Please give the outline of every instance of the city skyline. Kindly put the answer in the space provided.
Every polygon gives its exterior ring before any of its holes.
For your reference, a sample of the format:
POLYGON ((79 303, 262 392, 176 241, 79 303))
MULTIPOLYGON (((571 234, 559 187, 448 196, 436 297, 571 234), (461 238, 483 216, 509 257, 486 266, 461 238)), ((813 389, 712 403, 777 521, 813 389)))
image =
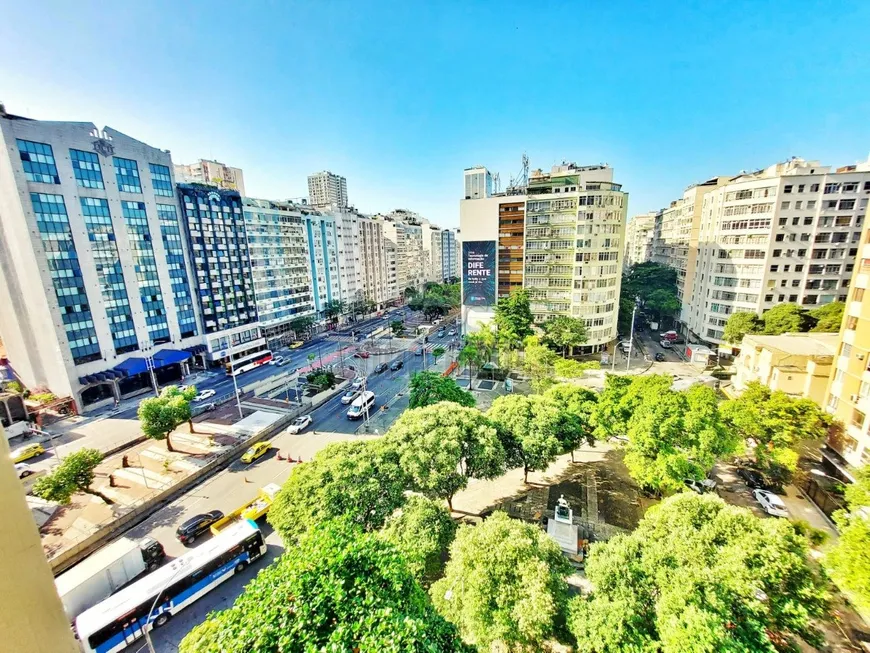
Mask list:
POLYGON ((629 215, 661 208, 688 185, 716 175, 732 175, 798 156, 838 167, 866 159, 870 130, 861 117, 870 97, 852 82, 862 65, 849 43, 861 41, 870 10, 858 4, 833 13, 818 11, 816 3, 792 3, 788 15, 744 11, 750 5, 734 4, 710 16, 702 6, 687 9, 678 17, 659 16, 653 8, 606 9, 575 19, 563 12, 535 13, 526 5, 455 7, 402 6, 386 12, 362 5, 295 6, 239 16, 229 5, 190 6, 106 7, 92 13, 45 1, 41 10, 10 6, 0 34, 13 52, 28 52, 29 66, 7 67, 0 73, 0 89, 8 111, 38 119, 84 121, 121 127, 134 138, 171 150, 174 162, 216 159, 245 170, 248 196, 279 199, 306 195, 306 176, 318 170, 333 170, 352 181, 352 203, 368 214, 407 207, 446 227, 457 227, 462 169, 480 164, 501 175, 502 187, 519 172, 522 153, 527 152, 534 166, 545 169, 567 157, 581 165, 610 164, 631 192, 629 215), (216 69, 211 34, 233 31, 239 46, 216 69), (550 43, 549 34, 574 27, 587 36, 568 51, 550 43), (105 52, 138 52, 146 66, 121 66, 105 52), (232 102, 216 102, 215 85, 231 79, 232 102), (814 44, 784 53, 765 45, 784 42, 814 44), (329 49, 312 27, 329 23, 329 49), (332 13, 345 15, 348 24, 335 25, 332 13), (41 33, 38 50, 29 44, 41 33), (774 64, 757 66, 766 55, 774 64))

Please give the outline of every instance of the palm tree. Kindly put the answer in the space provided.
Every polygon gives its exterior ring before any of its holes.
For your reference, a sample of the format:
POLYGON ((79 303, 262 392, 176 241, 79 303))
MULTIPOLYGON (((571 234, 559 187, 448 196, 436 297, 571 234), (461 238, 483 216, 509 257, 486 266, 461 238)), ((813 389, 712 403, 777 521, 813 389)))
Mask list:
POLYGON ((472 366, 482 364, 480 351, 474 345, 468 344, 459 353, 457 360, 459 364, 464 366, 467 365, 469 369, 469 389, 471 389, 472 377, 472 366))

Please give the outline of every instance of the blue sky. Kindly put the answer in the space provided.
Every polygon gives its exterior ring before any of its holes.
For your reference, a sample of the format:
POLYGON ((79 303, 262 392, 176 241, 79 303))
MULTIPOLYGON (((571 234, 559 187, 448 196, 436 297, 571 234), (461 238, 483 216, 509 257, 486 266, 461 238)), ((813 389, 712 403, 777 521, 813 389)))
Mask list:
POLYGON ((664 206, 689 184, 715 175, 762 167, 794 155, 838 166, 866 159, 870 150, 870 3, 746 2, 436 2, 211 2, 55 2, 5 3, 0 31, 5 57, 0 67, 0 98, 11 112, 43 119, 90 121, 113 127, 153 145, 171 150, 177 163, 210 157, 244 168, 248 195, 280 199, 307 194, 306 175, 325 168, 347 176, 350 200, 365 212, 412 208, 444 226, 457 226, 463 167, 481 164, 501 173, 503 183, 519 172, 522 152, 527 152, 535 169, 567 159, 582 164, 609 163, 630 195, 629 215, 664 206))

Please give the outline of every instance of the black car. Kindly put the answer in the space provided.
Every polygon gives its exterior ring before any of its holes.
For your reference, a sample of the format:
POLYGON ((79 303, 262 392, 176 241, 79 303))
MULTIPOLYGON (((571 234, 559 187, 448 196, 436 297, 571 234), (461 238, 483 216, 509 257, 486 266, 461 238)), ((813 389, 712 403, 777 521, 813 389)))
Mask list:
POLYGON ((402 369, 404 364, 402 360, 395 360, 390 366, 391 371, 396 371, 402 369))
POLYGON ((748 487, 752 489, 769 489, 769 484, 764 477, 759 471, 746 467, 740 467, 737 471, 738 476, 742 478, 748 487))
POLYGON ((186 546, 192 545, 198 536, 202 534, 209 529, 211 525, 225 516, 220 510, 215 510, 207 513, 197 515, 184 522, 177 530, 176 535, 179 541, 186 546))
POLYGON ((376 374, 380 374, 388 369, 388 367, 387 363, 380 363, 375 367, 374 371, 376 374))
POLYGON ((663 362, 666 360, 664 354, 658 351, 655 355, 655 361, 659 362, 663 362))

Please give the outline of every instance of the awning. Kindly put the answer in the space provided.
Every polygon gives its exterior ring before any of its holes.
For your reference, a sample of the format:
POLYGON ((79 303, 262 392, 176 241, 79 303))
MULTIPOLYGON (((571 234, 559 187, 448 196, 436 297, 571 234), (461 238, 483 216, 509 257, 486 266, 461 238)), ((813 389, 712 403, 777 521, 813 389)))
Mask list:
POLYGON ((191 354, 186 351, 181 351, 170 349, 164 349, 154 354, 153 358, 155 368, 160 368, 166 366, 183 362, 191 358, 191 354))
POLYGON ((121 372, 111 369, 93 374, 82 376, 78 378, 80 385, 89 385, 109 381, 113 379, 120 378, 124 376, 121 372))
POLYGON ((131 376, 143 373, 148 371, 148 367, 144 358, 136 357, 131 357, 121 363, 113 368, 115 371, 119 372, 124 376, 131 376))
POLYGON ((189 347, 185 348, 184 351, 188 352, 193 355, 198 355, 207 351, 207 345, 196 345, 189 347))

